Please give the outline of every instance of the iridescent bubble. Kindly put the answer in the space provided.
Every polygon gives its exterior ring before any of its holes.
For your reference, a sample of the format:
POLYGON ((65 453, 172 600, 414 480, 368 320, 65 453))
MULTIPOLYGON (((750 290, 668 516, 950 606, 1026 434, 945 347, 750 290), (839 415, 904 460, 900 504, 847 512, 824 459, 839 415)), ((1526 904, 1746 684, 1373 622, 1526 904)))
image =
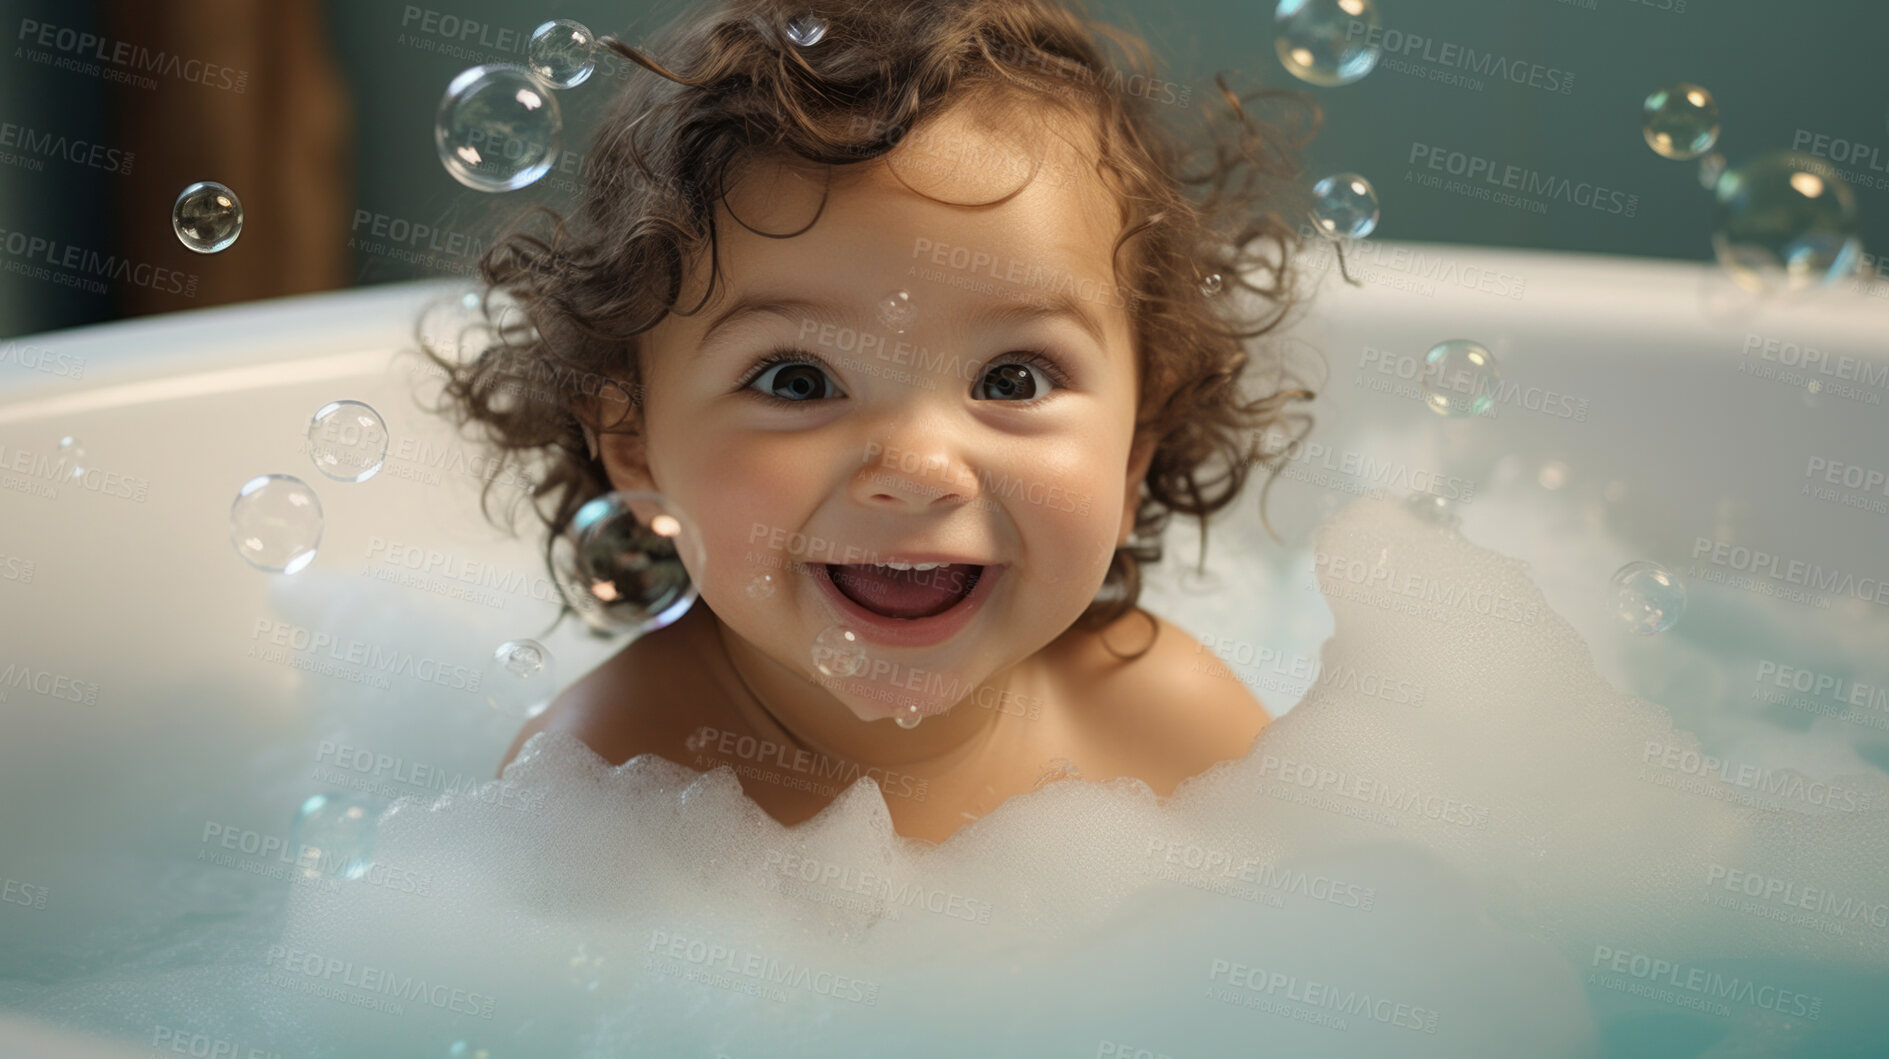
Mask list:
POLYGON ((1355 173, 1340 173, 1323 178, 1313 188, 1314 199, 1313 214, 1316 224, 1329 237, 1363 238, 1374 232, 1380 214, 1378 197, 1369 181, 1355 173))
POLYGON ((71 436, 61 437, 58 447, 65 475, 70 478, 82 478, 86 471, 84 464, 87 452, 78 438, 71 436))
POLYGON ((527 48, 527 61, 533 72, 555 89, 570 89, 582 84, 592 75, 596 59, 596 41, 588 28, 572 19, 555 19, 542 24, 534 31, 527 48))
POLYGON ((908 291, 901 290, 890 293, 881 299, 878 306, 879 319, 886 327, 894 329, 897 333, 903 333, 904 327, 916 318, 917 310, 908 291))
POLYGON ((377 801, 358 794, 317 794, 306 799, 300 807, 291 829, 290 842, 294 848, 297 864, 305 877, 326 877, 354 880, 365 876, 372 864, 372 852, 381 806, 377 801))
POLYGON ((1672 160, 1691 160, 1712 149, 1720 133, 1720 118, 1718 106, 1709 91, 1697 85, 1681 82, 1655 90, 1645 99, 1643 109, 1643 134, 1647 143, 1657 153, 1672 160))
POLYGON ((1699 179, 1702 186, 1708 190, 1714 190, 1726 167, 1726 161, 1723 155, 1715 150, 1706 154, 1699 159, 1699 179))
POLYGON ((665 627, 684 615, 698 596, 690 571, 702 571, 705 558, 701 535, 690 520, 659 494, 644 492, 611 492, 583 504, 553 550, 553 561, 568 601, 594 630, 613 633, 640 633, 665 627), (638 518, 638 506, 646 511, 647 523, 638 518))
POLYGON ((837 624, 828 627, 817 636, 812 649, 813 664, 820 673, 830 677, 851 677, 862 671, 868 660, 862 639, 852 630, 837 624))
POLYGON ((322 406, 312 417, 307 430, 311 458, 318 470, 326 476, 337 481, 360 483, 374 477, 383 467, 389 443, 389 433, 384 422, 375 410, 364 403, 350 400, 334 402, 322 406))
POLYGON ((908 730, 915 729, 922 721, 923 715, 918 706, 909 706, 895 717, 895 722, 900 728, 908 730))
POLYGON ((241 234, 243 223, 243 208, 235 193, 220 183, 205 181, 191 184, 181 192, 173 207, 173 230, 184 246, 193 251, 205 254, 220 252, 233 244, 241 234))
POLYGON ((256 568, 269 572, 295 574, 313 561, 325 528, 318 496, 304 481, 290 475, 272 474, 254 477, 243 485, 231 508, 231 541, 242 558, 256 568))
POLYGON ((489 1050, 466 1041, 459 1040, 450 1045, 446 1054, 448 1059, 491 1059, 491 1054, 489 1050))
POLYGON ((548 648, 533 639, 520 639, 499 644, 482 671, 481 685, 489 705, 509 716, 529 719, 543 712, 555 692, 555 662, 548 648))
POLYGON ((1375 41, 1382 24, 1371 0, 1280 0, 1275 13, 1276 51, 1287 72, 1311 84, 1330 87, 1352 83, 1366 76, 1375 66, 1382 50, 1375 41))
POLYGON ((587 943, 579 943, 575 952, 570 958, 567 977, 570 983, 589 992, 596 992, 602 987, 606 960, 602 955, 590 951, 587 943))
POLYGON ((751 579, 746 589, 746 593, 751 599, 760 600, 770 598, 775 594, 776 586, 773 574, 758 574, 751 579))
POLYGON ((1686 606, 1686 589, 1678 577, 1660 565, 1646 561, 1636 561, 1626 564, 1612 576, 1611 585, 1614 591, 1615 612, 1620 621, 1636 634, 1653 635, 1670 629, 1684 613, 1686 606))
POLYGON ((1438 344, 1426 354, 1419 384, 1426 403, 1436 413, 1454 418, 1467 417, 1483 413, 1491 407, 1499 376, 1493 357, 1486 348, 1470 340, 1452 339, 1438 344))
POLYGON ((800 14, 789 19, 786 26, 787 37, 794 44, 801 47, 811 47, 821 42, 827 33, 827 24, 823 19, 811 14, 800 14))
POLYGON ((483 299, 477 290, 467 290, 445 295, 430 302, 422 311, 418 325, 418 337, 422 348, 446 360, 454 362, 469 358, 461 354, 475 351, 464 349, 468 333, 483 326, 483 299))
POLYGON ((562 117, 557 102, 531 70, 512 64, 492 64, 469 68, 452 79, 439 106, 435 130, 436 145, 440 159, 450 175, 461 184, 480 191, 501 192, 528 186, 548 172, 558 156, 562 117))
POLYGON ((1208 275, 1202 282, 1200 288, 1203 296, 1212 297, 1220 293, 1224 288, 1224 277, 1218 272, 1208 275))
POLYGON ((1460 524, 1460 516, 1457 509, 1457 505, 1444 496, 1427 492, 1412 492, 1405 500, 1406 507, 1421 519, 1434 525, 1445 527, 1454 527, 1460 524))
POLYGON ((1713 244, 1721 265, 1739 286, 1758 293, 1780 290, 1797 291, 1823 285, 1853 274, 1862 252, 1855 195, 1832 166, 1817 157, 1797 152, 1775 152, 1726 171, 1715 186, 1719 217, 1713 244))

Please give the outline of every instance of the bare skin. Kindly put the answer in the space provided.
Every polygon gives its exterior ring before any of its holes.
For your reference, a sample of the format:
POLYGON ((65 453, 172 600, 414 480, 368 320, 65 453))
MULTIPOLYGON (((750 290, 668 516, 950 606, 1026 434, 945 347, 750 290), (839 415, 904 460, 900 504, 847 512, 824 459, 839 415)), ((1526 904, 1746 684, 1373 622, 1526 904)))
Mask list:
POLYGON ((879 784, 897 833, 938 843, 1015 795, 1033 791, 1062 758, 1082 780, 1138 779, 1162 797, 1219 762, 1242 757, 1271 718, 1260 704, 1184 631, 1144 611, 1127 615, 1100 633, 1071 628, 999 687, 993 683, 955 708, 984 714, 993 721, 979 741, 932 756, 860 761, 835 754, 789 732, 760 707, 727 662, 715 616, 700 604, 673 626, 640 639, 564 691, 546 712, 525 725, 504 758, 508 764, 533 734, 548 731, 573 734, 614 766, 648 753, 704 772, 723 766, 734 768, 746 794, 778 821, 791 827, 816 815, 863 772, 879 784), (1161 631, 1153 648, 1134 661, 1120 661, 1107 648, 1130 654, 1146 643, 1154 621, 1161 631))
MULTIPOLYGON (((965 107, 902 143, 889 162, 833 175, 823 209, 804 174, 758 166, 729 195, 744 222, 791 238, 759 236, 722 209, 718 231, 722 283, 700 311, 671 314, 648 332, 640 358, 644 399, 637 420, 598 437, 600 458, 615 490, 660 494, 695 526, 706 561, 688 568, 701 599, 682 621, 637 641, 566 691, 521 733, 507 760, 539 729, 572 732, 613 764, 649 752, 697 769, 733 765, 750 797, 788 825, 812 817, 863 770, 879 782, 898 832, 939 842, 1010 797, 1030 790, 1063 758, 1088 781, 1133 776, 1161 795, 1216 763, 1244 755, 1269 718, 1262 706, 1178 628, 1134 611, 1099 633, 1077 625, 1102 588, 1114 551, 1129 540, 1156 439, 1135 430, 1143 353, 1126 301, 1114 296, 1113 251, 1123 216, 1096 169, 1094 137, 1079 128, 1033 128, 1028 117, 980 115, 965 107), (980 601, 950 633, 912 641, 900 619, 859 621, 825 573, 835 565, 879 577, 867 564, 938 562, 976 573, 980 601), (1028 150, 1068 180, 1011 178, 1002 167, 899 166, 900 153, 962 143, 994 148, 978 158, 1028 150), (809 654, 836 623, 856 628, 871 658, 895 675, 817 679, 809 654), (890 291, 908 295, 915 315, 888 325, 883 307, 890 291), (949 187, 963 174, 1004 187, 949 187)), ((678 305, 702 302, 708 269, 693 261, 678 305)), ((639 500, 634 512, 646 525, 657 511, 639 500)))

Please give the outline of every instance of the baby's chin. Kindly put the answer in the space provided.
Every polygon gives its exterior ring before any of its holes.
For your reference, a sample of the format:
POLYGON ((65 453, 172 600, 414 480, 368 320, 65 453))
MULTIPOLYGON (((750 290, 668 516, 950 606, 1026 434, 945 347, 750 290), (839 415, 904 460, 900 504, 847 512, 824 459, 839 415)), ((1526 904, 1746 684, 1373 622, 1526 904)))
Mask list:
POLYGON ((863 659, 849 661, 829 655, 823 657, 832 672, 824 673, 805 661, 798 667, 863 722, 879 722, 889 719, 911 721, 944 714, 962 702, 975 699, 980 688, 987 688, 995 669, 988 665, 954 664, 941 657, 926 657, 924 653, 902 652, 897 658, 868 651, 863 659))

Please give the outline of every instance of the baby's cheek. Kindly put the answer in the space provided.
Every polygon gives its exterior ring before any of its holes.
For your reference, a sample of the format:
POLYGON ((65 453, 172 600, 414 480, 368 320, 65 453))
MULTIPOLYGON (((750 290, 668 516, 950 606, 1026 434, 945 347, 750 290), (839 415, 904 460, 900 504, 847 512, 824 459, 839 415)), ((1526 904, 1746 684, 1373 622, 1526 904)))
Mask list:
POLYGON ((1101 585, 1114 552, 1120 516, 1121 488, 1093 490, 1065 483, 1060 487, 1051 487, 1037 496, 1033 504, 1045 532, 1041 538, 1050 543, 1039 551, 1038 562, 1040 579, 1050 584, 1067 585, 1091 595, 1101 585))

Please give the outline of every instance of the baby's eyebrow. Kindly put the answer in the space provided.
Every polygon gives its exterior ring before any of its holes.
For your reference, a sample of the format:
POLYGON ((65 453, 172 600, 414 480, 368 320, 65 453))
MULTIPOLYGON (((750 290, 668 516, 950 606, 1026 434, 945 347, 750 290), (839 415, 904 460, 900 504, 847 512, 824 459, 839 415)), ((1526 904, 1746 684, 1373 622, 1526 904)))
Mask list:
MULTIPOLYGON (((755 315, 772 314, 792 323, 808 319, 836 326, 849 326, 860 317, 835 303, 795 296, 767 293, 751 293, 738 298, 714 317, 702 334, 695 355, 700 354, 717 331, 728 325, 755 315)), ((1102 348, 1107 348, 1103 326, 1078 300, 1065 291, 1056 291, 1036 298, 1022 297, 987 307, 973 315, 975 322, 986 325, 1027 322, 1039 318, 1067 317, 1073 320, 1102 348)))

